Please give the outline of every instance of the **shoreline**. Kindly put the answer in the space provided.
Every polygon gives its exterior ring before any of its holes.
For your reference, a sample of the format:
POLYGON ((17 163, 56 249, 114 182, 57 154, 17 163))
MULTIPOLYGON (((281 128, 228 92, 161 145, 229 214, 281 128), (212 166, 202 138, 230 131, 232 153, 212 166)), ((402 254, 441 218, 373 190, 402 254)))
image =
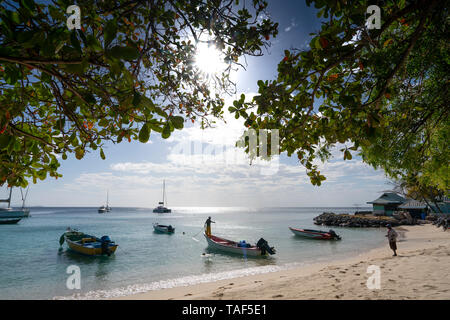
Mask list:
POLYGON ((430 224, 414 226, 405 226, 394 228, 400 235, 398 243, 398 256, 393 258, 387 242, 382 246, 356 256, 330 262, 322 262, 284 270, 185 286, 156 290, 119 297, 111 298, 115 300, 222 300, 292 299, 329 299, 333 300, 344 299, 450 299, 450 249, 448 245, 450 238, 450 233, 437 228, 430 224), (381 276, 380 289, 368 289, 366 283, 371 274, 366 272, 369 265, 375 265, 380 267, 381 276))

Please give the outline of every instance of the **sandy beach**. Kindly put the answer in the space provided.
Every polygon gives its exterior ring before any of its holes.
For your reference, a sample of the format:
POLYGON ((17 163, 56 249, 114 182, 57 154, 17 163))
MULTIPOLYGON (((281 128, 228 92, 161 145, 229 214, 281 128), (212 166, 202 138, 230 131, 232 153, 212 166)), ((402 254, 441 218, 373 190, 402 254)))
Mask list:
POLYGON ((429 224, 417 226, 404 226, 396 229, 401 235, 398 245, 398 257, 393 257, 387 242, 383 247, 375 249, 361 255, 338 261, 310 265, 298 268, 275 272, 194 285, 147 292, 118 298, 120 299, 179 300, 203 299, 207 300, 220 299, 228 300, 249 299, 353 299, 450 299, 450 231, 445 232, 429 224), (380 271, 380 289, 369 289, 367 285, 368 279, 374 274, 366 272, 370 265, 378 266, 380 271))

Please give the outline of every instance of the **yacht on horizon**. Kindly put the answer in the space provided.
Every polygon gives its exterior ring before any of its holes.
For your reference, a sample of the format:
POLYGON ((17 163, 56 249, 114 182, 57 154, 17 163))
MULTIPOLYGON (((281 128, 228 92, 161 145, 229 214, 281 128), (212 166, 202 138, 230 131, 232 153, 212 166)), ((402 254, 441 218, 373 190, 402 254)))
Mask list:
POLYGON ((107 206, 103 205, 98 209, 98 213, 102 214, 103 213, 109 212, 113 209, 109 206, 109 190, 107 190, 107 198, 106 205, 107 206))
POLYGON ((165 180, 163 180, 163 201, 158 203, 158 207, 153 210, 154 213, 171 213, 171 209, 167 208, 165 205, 165 198, 166 200, 165 191, 165 180))

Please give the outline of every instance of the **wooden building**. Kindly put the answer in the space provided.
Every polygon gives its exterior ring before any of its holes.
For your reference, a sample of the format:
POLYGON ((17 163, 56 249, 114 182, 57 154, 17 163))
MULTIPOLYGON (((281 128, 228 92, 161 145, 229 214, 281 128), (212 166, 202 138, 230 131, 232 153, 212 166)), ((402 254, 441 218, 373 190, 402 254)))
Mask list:
POLYGON ((407 200, 395 193, 386 192, 388 193, 384 193, 377 199, 367 203, 373 205, 373 214, 381 216, 382 215, 388 216, 392 216, 394 212, 398 210, 398 207, 407 200))

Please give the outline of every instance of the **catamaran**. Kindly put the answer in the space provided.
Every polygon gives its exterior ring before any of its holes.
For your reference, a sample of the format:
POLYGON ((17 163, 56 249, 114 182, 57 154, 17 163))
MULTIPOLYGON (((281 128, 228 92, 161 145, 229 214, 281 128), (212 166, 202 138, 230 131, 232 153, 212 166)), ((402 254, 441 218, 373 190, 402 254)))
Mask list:
POLYGON ((25 208, 25 203, 26 197, 28 193, 28 188, 25 197, 24 197, 21 189, 22 197, 22 208, 20 209, 15 209, 11 208, 12 187, 11 186, 9 194, 9 198, 5 199, 0 199, 0 203, 3 202, 8 203, 8 207, 4 208, 0 208, 0 219, 15 218, 15 219, 20 218, 29 217, 30 211, 28 208, 25 208))
POLYGON ((107 206, 103 205, 98 209, 98 213, 103 213, 110 212, 112 210, 110 206, 109 205, 109 191, 107 191, 107 198, 106 205, 107 206))
POLYGON ((158 203, 158 207, 153 210, 154 213, 170 213, 171 211, 172 210, 166 207, 165 206, 165 198, 166 200, 165 191, 165 180, 163 180, 163 201, 158 203))

